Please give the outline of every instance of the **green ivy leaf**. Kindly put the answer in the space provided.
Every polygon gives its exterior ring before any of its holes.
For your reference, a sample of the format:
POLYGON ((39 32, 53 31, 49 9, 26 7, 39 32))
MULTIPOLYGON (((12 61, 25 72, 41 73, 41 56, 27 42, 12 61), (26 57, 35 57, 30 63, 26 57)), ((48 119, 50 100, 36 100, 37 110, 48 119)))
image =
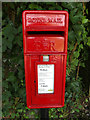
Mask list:
POLYGON ((88 40, 87 45, 90 46, 90 37, 88 37, 88 40))
POLYGON ((80 112, 80 110, 79 109, 75 109, 76 112, 80 112))
POLYGON ((78 65, 78 61, 80 60, 74 58, 72 61, 72 63, 75 67, 76 66, 78 65))
POLYGON ((82 22, 84 24, 88 22, 88 19, 83 19, 82 22))
POLYGON ((62 115, 58 116, 61 118, 64 116, 62 115))
POLYGON ((79 105, 78 108, 80 109, 84 106, 81 105, 79 105))
POLYGON ((80 54, 79 51, 75 51, 74 53, 74 57, 77 58, 78 58, 80 54))
POLYGON ((16 114, 14 113, 12 113, 11 116, 11 118, 15 118, 16 114))
POLYGON ((78 9, 76 8, 71 11, 70 12, 70 16, 74 16, 76 13, 78 9))
POLYGON ((79 46, 79 50, 80 48, 83 49, 83 44, 80 44, 79 46))
POLYGON ((22 23, 18 28, 18 33, 21 33, 22 31, 22 23))
POLYGON ((71 42, 72 40, 72 44, 74 42, 75 38, 75 34, 73 30, 71 31, 69 31, 68 34, 68 38, 71 42))

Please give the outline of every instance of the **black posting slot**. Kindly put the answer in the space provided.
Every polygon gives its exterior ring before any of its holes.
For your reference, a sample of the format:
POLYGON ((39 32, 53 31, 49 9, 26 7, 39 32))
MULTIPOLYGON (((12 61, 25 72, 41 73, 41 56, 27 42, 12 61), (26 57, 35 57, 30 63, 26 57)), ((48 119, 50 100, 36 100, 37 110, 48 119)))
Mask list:
POLYGON ((46 35, 48 35, 46 34, 53 35, 51 34, 56 35, 54 34, 58 35, 57 34, 64 36, 64 31, 28 31, 26 32, 27 36, 34 35, 43 35, 41 34, 46 35))

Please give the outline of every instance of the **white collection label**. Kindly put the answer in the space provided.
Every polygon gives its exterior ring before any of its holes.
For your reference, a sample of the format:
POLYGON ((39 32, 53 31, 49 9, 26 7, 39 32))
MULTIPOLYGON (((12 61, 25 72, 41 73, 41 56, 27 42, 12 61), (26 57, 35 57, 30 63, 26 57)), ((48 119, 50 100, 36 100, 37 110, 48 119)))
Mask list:
POLYGON ((54 93, 54 64, 45 64, 47 65, 43 64, 45 65, 38 65, 38 92, 39 94, 48 93, 54 93))

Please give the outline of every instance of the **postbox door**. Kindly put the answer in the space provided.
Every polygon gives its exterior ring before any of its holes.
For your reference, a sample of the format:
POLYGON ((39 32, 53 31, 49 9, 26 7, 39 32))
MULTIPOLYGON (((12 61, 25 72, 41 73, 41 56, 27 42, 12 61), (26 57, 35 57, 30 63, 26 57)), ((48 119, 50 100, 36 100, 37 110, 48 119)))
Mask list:
MULTIPOLYGON (((43 62, 41 61, 41 57, 39 56, 31 56, 31 75, 35 77, 30 78, 32 79, 31 83, 32 82, 31 88, 32 92, 31 90, 32 95, 31 99, 32 99, 31 101, 33 105, 38 105, 49 104, 47 105, 52 104, 50 105, 57 104, 64 104, 62 103, 61 102, 63 98, 63 86, 61 85, 65 84, 63 82, 63 76, 62 78, 63 73, 63 69, 64 61, 63 62, 64 58, 63 60, 64 56, 62 55, 52 55, 48 56, 50 57, 50 62, 43 62), (39 80, 37 79, 39 79, 38 74, 40 74, 38 70, 38 66, 40 65, 44 65, 44 66, 46 65, 53 66, 52 68, 54 71, 50 73, 54 73, 51 75, 51 79, 54 75, 54 82, 53 80, 54 89, 52 93, 48 92, 50 93, 39 93, 38 86, 39 88, 38 84, 39 80)), ((50 76, 49 79, 47 80, 50 80, 50 76)), ((47 75, 47 72, 46 73, 47 75)), ((52 85, 52 82, 51 83, 52 85)))

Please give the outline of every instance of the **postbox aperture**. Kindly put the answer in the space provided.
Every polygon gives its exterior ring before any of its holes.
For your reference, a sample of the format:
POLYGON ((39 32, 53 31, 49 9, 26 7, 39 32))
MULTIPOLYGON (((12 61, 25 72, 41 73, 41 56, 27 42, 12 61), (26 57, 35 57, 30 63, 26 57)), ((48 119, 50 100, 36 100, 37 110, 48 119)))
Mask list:
POLYGON ((23 24, 23 41, 24 55, 25 75, 26 90, 27 104, 28 108, 46 108, 63 107, 64 105, 65 85, 66 66, 67 52, 67 47, 68 27, 68 13, 65 11, 39 11, 27 10, 25 11, 24 11, 22 16, 23 24))

